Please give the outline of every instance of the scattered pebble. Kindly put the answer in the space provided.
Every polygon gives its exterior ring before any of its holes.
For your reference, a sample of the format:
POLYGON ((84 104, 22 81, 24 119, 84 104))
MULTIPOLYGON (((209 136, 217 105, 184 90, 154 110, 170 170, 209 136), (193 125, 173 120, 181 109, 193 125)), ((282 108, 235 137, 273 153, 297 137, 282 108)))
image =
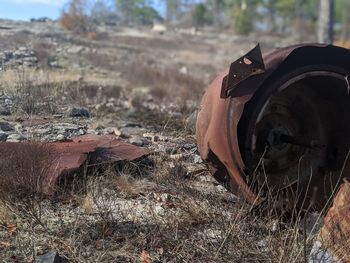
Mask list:
POLYGON ((91 116, 91 114, 89 110, 85 108, 72 108, 70 111, 70 112, 69 116, 72 117, 83 117, 90 118, 91 116))

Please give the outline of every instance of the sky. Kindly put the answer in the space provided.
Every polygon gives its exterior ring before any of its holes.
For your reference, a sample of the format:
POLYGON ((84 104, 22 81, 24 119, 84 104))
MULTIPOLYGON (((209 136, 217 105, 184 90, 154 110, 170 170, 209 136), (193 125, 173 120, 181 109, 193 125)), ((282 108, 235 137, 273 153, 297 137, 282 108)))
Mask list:
POLYGON ((58 18, 61 10, 64 5, 68 0, 0 0, 0 18, 4 18, 18 20, 29 20, 30 18, 47 17, 54 18, 52 19, 58 18))
POLYGON ((30 20, 30 18, 48 17, 54 19, 58 18, 63 7, 69 0, 0 0, 0 18, 3 18, 17 20, 30 20))

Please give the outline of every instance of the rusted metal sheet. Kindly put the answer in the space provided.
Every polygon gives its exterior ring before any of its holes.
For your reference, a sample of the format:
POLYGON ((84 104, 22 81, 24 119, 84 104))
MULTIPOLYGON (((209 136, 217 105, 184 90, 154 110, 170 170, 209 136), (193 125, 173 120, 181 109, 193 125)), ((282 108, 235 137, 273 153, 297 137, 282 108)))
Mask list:
MULTIPOLYGON (((106 162, 111 164, 120 161, 130 161, 138 159, 151 153, 151 151, 116 139, 115 136, 105 135, 106 136, 90 135, 86 135, 82 136, 74 137, 71 141, 63 142, 50 143, 47 145, 50 153, 50 167, 41 178, 44 182, 39 186, 43 189, 38 189, 38 190, 47 194, 53 194, 59 178, 75 172, 85 164, 88 162, 88 165, 99 165, 106 162)), ((5 147, 6 144, 18 145, 25 144, 27 142, 19 143, 0 143, 0 147, 5 147)), ((17 151, 21 149, 21 147, 16 147, 17 151)))
POLYGON ((349 148, 349 135, 350 128, 347 120, 350 111, 348 91, 349 85, 347 78, 350 67, 350 51, 330 45, 302 44, 275 50, 263 56, 258 46, 231 64, 231 67, 218 76, 208 88, 202 100, 197 118, 196 131, 198 146, 201 156, 207 162, 214 177, 235 193, 241 195, 251 203, 257 203, 257 192, 264 186, 276 191, 291 186, 297 188, 297 196, 308 196, 308 201, 314 196, 322 204, 333 190, 328 188, 349 171, 341 169, 349 148))
POLYGON ((106 136, 90 135, 83 135, 85 136, 74 137, 71 142, 53 143, 54 150, 57 157, 56 162, 50 175, 48 175, 46 183, 43 185, 48 188, 42 190, 46 193, 52 193, 59 177, 65 174, 69 174, 78 169, 88 160, 90 161, 89 165, 96 165, 107 161, 111 163, 119 161, 130 161, 138 159, 151 153, 151 151, 116 139, 115 136, 105 135, 106 136))
POLYGON ((324 225, 320 232, 316 242, 315 243, 311 253, 309 262, 350 262, 350 191, 350 184, 349 180, 345 179, 344 182, 340 188, 338 193, 334 199, 332 207, 329 210, 324 220, 324 225))

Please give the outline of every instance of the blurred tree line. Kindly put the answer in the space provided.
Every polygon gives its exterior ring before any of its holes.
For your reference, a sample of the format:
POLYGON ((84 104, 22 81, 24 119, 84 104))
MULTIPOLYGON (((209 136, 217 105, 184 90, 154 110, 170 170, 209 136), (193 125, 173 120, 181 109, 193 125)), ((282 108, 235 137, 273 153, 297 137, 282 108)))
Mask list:
POLYGON ((259 31, 283 34, 294 34, 302 36, 306 34, 314 34, 319 26, 320 17, 325 15, 325 10, 321 11, 322 1, 334 3, 335 9, 331 21, 338 35, 345 39, 349 39, 350 0, 71 0, 67 5, 62 12, 62 17, 70 15, 83 22, 88 18, 96 23, 102 22, 107 23, 119 23, 129 25, 137 25, 135 24, 148 25, 157 22, 163 22, 169 25, 193 26, 196 27, 211 26, 221 29, 234 29, 237 34, 248 34, 254 31, 259 31))

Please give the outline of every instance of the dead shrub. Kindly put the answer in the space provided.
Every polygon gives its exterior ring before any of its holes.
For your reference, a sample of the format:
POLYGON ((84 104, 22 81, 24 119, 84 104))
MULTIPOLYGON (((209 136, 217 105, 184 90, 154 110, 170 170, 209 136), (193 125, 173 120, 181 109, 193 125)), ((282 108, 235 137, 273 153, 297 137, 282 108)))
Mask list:
POLYGON ((96 32, 92 31, 94 32, 87 32, 87 38, 89 38, 91 40, 97 40, 98 36, 96 32))
POLYGON ((85 33, 91 31, 90 28, 89 22, 89 18, 87 14, 86 13, 86 1, 80 0, 71 0, 68 4, 66 8, 62 10, 61 16, 59 21, 62 26, 67 30, 79 33, 85 33))
POLYGON ((35 85, 31 80, 22 79, 24 80, 19 80, 15 88, 16 90, 15 97, 17 101, 18 106, 17 110, 21 111, 29 115, 36 114, 43 112, 51 114, 56 112, 57 106, 52 96, 51 85, 47 83, 40 85, 35 85))
POLYGON ((54 48, 55 50, 55 45, 51 43, 43 42, 36 42, 34 45, 34 49, 36 53, 36 55, 42 67, 49 67, 49 64, 52 59, 52 55, 54 48))
POLYGON ((154 69, 154 68, 140 64, 133 64, 128 67, 126 71, 126 75, 128 79, 133 86, 147 86, 151 88, 151 94, 156 98, 163 100, 173 100, 177 98, 184 100, 197 100, 202 94, 202 90, 205 86, 201 80, 194 77, 190 75, 181 73, 175 68, 154 69))
POLYGON ((103 68, 113 70, 115 69, 114 66, 115 61, 113 57, 109 54, 101 54, 97 52, 91 52, 84 54, 84 60, 90 65, 97 68, 103 68))
POLYGON ((94 101, 94 99, 96 103, 103 101, 107 101, 107 100, 112 98, 117 99, 121 97, 122 93, 122 88, 118 86, 105 86, 92 84, 84 83, 82 89, 88 99, 94 101))
POLYGON ((39 191, 43 188, 46 176, 48 175, 54 160, 54 152, 51 146, 35 142, 28 142, 24 143, 4 143, 0 144, 0 201, 7 203, 14 203, 18 201, 26 200, 30 203, 34 200, 39 191))

